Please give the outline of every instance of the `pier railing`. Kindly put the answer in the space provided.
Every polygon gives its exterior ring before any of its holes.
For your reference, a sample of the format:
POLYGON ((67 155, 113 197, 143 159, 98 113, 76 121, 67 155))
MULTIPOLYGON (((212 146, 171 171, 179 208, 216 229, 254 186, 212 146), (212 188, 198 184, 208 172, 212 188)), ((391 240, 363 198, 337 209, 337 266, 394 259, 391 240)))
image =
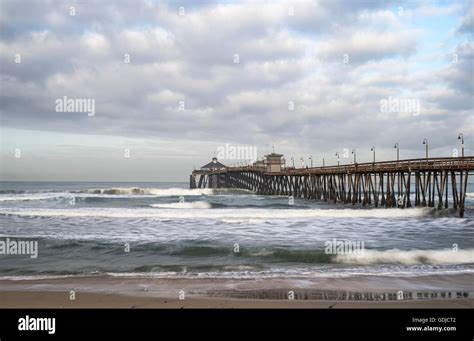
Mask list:
POLYGON ((474 170, 474 155, 467 157, 449 157, 429 158, 407 159, 396 161, 384 161, 339 165, 335 165, 322 167, 312 167, 300 168, 284 167, 281 172, 276 172, 268 173, 264 167, 245 166, 235 167, 228 167, 224 169, 208 170, 204 171, 198 170, 193 171, 196 173, 221 174, 228 172, 237 172, 248 171, 259 172, 270 175, 289 175, 312 174, 327 174, 348 173, 387 172, 427 170, 465 170, 470 171, 474 170))

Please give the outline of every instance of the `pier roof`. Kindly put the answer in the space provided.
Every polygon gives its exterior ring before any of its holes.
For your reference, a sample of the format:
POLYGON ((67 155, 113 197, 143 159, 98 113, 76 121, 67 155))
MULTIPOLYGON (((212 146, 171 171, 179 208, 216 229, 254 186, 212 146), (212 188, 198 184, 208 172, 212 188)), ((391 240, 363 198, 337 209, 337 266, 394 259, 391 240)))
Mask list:
POLYGON ((201 167, 201 170, 209 170, 226 168, 226 166, 218 161, 216 157, 215 157, 211 159, 213 160, 212 161, 205 165, 201 167))

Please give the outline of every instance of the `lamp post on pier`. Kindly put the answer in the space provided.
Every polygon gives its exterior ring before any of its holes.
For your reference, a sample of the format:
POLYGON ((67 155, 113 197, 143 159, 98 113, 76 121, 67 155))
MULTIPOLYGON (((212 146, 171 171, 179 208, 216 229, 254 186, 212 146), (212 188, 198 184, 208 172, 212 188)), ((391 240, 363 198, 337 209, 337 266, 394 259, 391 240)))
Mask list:
POLYGON ((428 147, 428 142, 427 138, 424 138, 423 143, 424 146, 425 144, 425 156, 427 160, 428 158, 428 151, 429 145, 428 147))
POLYGON ((461 141, 462 157, 464 157, 464 138, 462 133, 459 133, 458 138, 458 140, 462 140, 461 141))

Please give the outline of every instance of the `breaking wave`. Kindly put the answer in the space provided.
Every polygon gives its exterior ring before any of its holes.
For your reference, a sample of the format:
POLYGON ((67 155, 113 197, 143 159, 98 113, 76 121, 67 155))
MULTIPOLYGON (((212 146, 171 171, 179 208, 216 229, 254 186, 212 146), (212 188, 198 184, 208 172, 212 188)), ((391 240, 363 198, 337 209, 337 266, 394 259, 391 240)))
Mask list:
POLYGON ((6 196, 0 196, 0 202, 19 201, 28 201, 45 200, 49 200, 56 199, 67 196, 71 198, 71 194, 63 194, 65 195, 56 194, 50 193, 52 194, 34 195, 35 194, 28 195, 20 194, 22 195, 6 196))
POLYGON ((143 188, 134 187, 130 188, 117 188, 95 189, 89 189, 85 191, 81 191, 80 193, 98 194, 117 195, 141 195, 164 196, 191 196, 210 195, 214 195, 214 190, 209 188, 201 189, 195 189, 173 188, 164 189, 154 188, 143 188))
POLYGON ((460 250, 455 251, 451 249, 439 250, 413 250, 407 251, 395 249, 382 251, 376 250, 366 250, 360 255, 355 254, 341 255, 337 255, 334 260, 339 263, 363 265, 380 264, 398 264, 409 265, 426 264, 439 265, 462 264, 467 264, 474 263, 474 249, 460 250))
MULTIPOLYGON (((81 198, 120 198, 124 197, 128 198, 139 197, 162 197, 185 196, 200 196, 204 195, 209 196, 216 194, 212 189, 196 189, 174 188, 165 189, 153 188, 142 188, 135 187, 131 188, 114 188, 92 189, 66 192, 44 191, 33 192, 21 191, 9 191, 11 190, 0 191, 0 202, 26 201, 41 200, 54 200, 74 197, 81 198)), ((217 194, 222 194, 226 192, 221 190, 217 194)))
POLYGON ((196 201, 194 202, 170 203, 158 204, 152 204, 149 206, 156 208, 162 208, 181 209, 207 209, 212 208, 212 204, 209 203, 204 201, 196 201))
MULTIPOLYGON (((422 217, 430 214, 432 209, 426 208, 414 208, 401 210, 396 208, 390 209, 281 209, 277 210, 259 209, 254 208, 250 209, 229 209, 209 210, 207 204, 204 210, 198 208, 191 210, 180 211, 177 215, 176 208, 181 208, 179 203, 157 205, 168 205, 166 209, 157 210, 152 208, 144 209, 120 208, 92 208, 70 209, 25 209, 5 208, 0 210, 1 215, 29 216, 38 217, 75 217, 130 218, 171 219, 236 219, 240 220, 257 219, 273 220, 278 219, 319 218, 394 218, 405 218, 422 217)), ((205 205, 201 203, 196 205, 205 205)))

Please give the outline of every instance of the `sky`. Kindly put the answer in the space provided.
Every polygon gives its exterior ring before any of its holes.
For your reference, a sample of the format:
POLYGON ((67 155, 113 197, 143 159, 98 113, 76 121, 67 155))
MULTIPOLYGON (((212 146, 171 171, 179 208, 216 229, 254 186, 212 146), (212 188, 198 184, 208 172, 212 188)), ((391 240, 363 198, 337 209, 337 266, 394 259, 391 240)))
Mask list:
MULTIPOLYGON (((464 134, 466 155, 473 155, 474 101, 474 1, 348 1, 326 0, 304 1, 104 1, 82 0, 16 1, 0 0, 0 181, 188 181, 191 170, 205 164, 225 146, 257 149, 258 158, 274 150, 285 155, 288 165, 292 156, 299 167, 301 157, 308 166, 311 157, 315 166, 337 164, 336 151, 340 154, 342 164, 353 162, 353 149, 359 162, 372 162, 374 146, 377 161, 396 159, 395 143, 399 142, 401 159, 425 157, 423 138, 427 138, 430 157, 461 155, 458 133, 464 134), (84 100, 94 104, 94 113, 80 106, 58 107, 58 103, 77 104, 84 100)), ((231 165, 246 161, 231 159, 227 156, 221 162, 231 165)))

